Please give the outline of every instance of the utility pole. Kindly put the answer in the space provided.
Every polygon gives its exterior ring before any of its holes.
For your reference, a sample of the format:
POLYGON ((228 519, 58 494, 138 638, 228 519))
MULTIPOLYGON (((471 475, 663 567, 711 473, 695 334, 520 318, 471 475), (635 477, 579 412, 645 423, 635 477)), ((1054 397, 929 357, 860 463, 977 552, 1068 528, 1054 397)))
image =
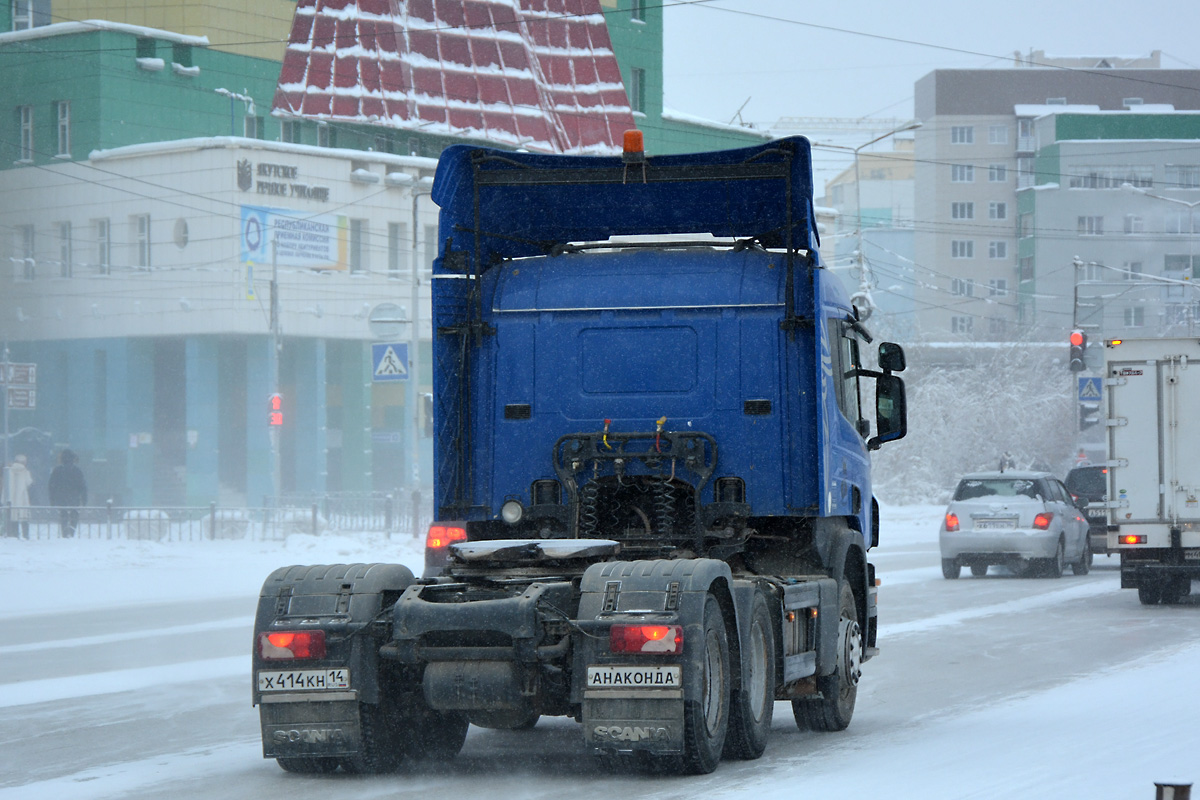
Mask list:
MULTIPOLYGON (((271 339, 270 352, 271 393, 274 397, 280 394, 280 370, 281 340, 277 258, 277 235, 272 224, 272 269, 270 285, 269 314, 271 339)), ((280 425, 269 425, 268 429, 271 449, 272 469, 272 491, 275 505, 279 506, 281 490, 280 425)))

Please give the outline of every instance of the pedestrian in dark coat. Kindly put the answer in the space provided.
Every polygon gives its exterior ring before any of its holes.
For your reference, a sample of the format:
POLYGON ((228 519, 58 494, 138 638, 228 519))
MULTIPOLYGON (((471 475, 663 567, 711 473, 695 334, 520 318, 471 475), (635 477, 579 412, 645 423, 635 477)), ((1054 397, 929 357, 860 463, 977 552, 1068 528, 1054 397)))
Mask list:
POLYGON ((52 506, 60 507, 60 525, 61 535, 65 538, 73 537, 77 528, 79 519, 79 507, 87 503, 87 486, 82 470, 76 465, 77 457, 70 449, 64 449, 60 455, 60 464, 53 469, 48 484, 49 499, 52 506))

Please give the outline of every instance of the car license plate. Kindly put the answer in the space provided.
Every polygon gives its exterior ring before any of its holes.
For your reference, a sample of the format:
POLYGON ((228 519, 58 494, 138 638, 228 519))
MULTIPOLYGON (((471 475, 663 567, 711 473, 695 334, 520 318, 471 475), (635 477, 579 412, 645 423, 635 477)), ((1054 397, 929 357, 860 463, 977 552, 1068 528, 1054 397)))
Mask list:
POLYGON ((587 688, 596 689, 619 688, 666 688, 677 689, 681 687, 681 667, 677 665, 668 666, 589 666, 587 670, 587 688))
POLYGON ((1200 550, 1184 550, 1184 558, 1187 560, 1200 560, 1200 550))
POLYGON ((349 670, 345 668, 317 670, 261 671, 257 674, 258 691, 262 692, 281 691, 318 691, 350 688, 349 670))
POLYGON ((977 530, 1008 530, 1015 529, 1016 525, 1016 520, 1012 519, 982 519, 974 521, 974 528, 977 530))
POLYGON ((1106 513, 1104 509, 1099 509, 1095 510, 1087 509, 1087 514, 1090 518, 1101 519, 1106 518, 1106 513))

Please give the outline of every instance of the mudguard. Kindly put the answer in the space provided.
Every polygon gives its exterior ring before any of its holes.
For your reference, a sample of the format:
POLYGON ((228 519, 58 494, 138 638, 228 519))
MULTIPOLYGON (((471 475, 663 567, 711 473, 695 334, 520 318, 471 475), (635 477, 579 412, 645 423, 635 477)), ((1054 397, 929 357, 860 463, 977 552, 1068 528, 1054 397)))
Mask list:
MULTIPOLYGON (((260 594, 255 624, 253 663, 255 674, 261 669, 278 670, 293 667, 307 669, 350 668, 351 692, 362 702, 379 703, 378 664, 378 640, 361 632, 380 615, 386 594, 398 595, 416 579, 408 568, 397 564, 338 564, 334 565, 288 566, 274 571, 265 581, 260 594), (258 651, 258 634, 275 629, 298 629, 319 628, 326 632, 326 655, 324 659, 301 662, 262 661, 258 651)), ((262 702, 263 694, 256 678, 253 682, 253 704, 262 702)), ((321 692, 296 693, 301 699, 322 700, 321 692)))

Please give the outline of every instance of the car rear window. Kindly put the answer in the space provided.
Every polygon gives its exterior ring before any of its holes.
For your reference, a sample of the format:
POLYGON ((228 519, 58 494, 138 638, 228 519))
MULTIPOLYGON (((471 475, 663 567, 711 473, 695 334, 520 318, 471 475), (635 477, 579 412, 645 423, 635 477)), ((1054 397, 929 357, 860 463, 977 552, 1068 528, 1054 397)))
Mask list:
POLYGON ((967 479, 960 482, 954 496, 954 500, 967 500, 991 496, 1004 497, 1020 497, 1037 498, 1039 494, 1038 481, 1026 479, 967 479))
POLYGON ((1106 469, 1102 467, 1084 467, 1072 469, 1067 475, 1066 482, 1068 490, 1074 494, 1089 497, 1098 497, 1104 495, 1106 491, 1105 482, 1106 469))

